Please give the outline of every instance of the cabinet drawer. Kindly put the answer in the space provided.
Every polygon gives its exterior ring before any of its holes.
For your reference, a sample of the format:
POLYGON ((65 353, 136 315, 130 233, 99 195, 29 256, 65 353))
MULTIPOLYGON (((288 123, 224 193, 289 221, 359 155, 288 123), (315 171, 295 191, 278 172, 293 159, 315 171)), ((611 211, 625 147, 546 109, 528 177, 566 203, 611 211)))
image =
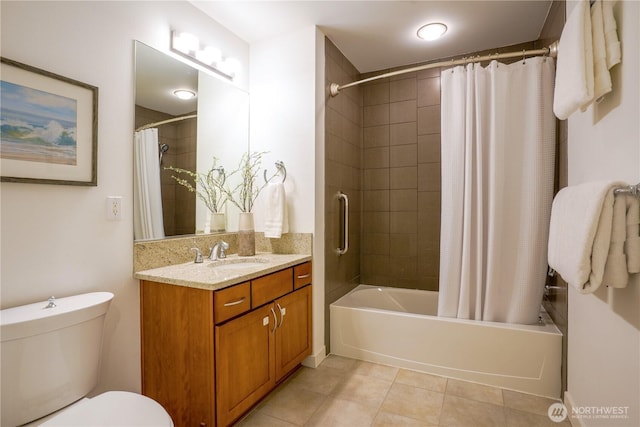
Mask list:
POLYGON ((294 267, 294 289, 298 289, 306 285, 311 284, 312 280, 312 266, 310 261, 305 263, 294 267))
POLYGON ((216 324, 219 323, 243 313, 251 308, 251 291, 250 282, 247 282, 237 285, 214 292, 214 320, 216 324))
POLYGON ((258 307, 292 291, 293 289, 293 268, 288 268, 288 269, 273 273, 251 281, 252 308, 258 307))

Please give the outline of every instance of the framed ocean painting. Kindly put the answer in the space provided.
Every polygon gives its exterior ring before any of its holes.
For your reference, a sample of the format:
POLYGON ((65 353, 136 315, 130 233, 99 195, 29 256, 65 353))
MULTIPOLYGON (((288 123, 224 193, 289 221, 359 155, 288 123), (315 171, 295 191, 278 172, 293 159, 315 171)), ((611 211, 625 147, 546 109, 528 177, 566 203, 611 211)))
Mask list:
POLYGON ((0 58, 0 173, 2 182, 17 182, 97 186, 97 146, 98 88, 78 81, 5 58, 0 58))

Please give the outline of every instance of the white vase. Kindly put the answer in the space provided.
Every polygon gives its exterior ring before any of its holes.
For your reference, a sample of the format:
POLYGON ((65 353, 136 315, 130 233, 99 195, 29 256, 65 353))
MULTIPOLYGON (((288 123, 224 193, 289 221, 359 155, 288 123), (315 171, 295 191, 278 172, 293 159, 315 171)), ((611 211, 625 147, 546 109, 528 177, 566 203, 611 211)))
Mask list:
POLYGON ((226 229, 226 217, 225 213, 212 213, 211 216, 210 228, 211 232, 224 232, 226 229))
POLYGON ((249 212, 240 212, 239 215, 238 248, 238 256, 251 256, 255 255, 255 241, 254 218, 253 213, 249 212))

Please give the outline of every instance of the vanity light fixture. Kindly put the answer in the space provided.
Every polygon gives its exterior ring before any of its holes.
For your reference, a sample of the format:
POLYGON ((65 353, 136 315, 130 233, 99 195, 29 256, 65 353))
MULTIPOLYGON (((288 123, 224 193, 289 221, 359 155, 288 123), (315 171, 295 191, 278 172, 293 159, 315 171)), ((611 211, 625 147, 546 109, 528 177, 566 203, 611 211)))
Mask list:
POLYGON ((198 38, 190 33, 172 31, 171 36, 171 43, 170 50, 187 59, 232 81, 240 69, 240 65, 238 61, 232 58, 226 58, 223 60, 222 51, 211 46, 201 46, 198 38))
POLYGON ((428 41, 432 41, 437 39, 441 37, 445 34, 447 30, 447 26, 442 23, 431 23, 423 26, 419 28, 417 32, 417 36, 422 39, 428 41))
POLYGON ((197 95, 194 91, 186 89, 178 89, 173 91, 173 94, 177 97, 182 100, 188 100, 193 98, 197 95))

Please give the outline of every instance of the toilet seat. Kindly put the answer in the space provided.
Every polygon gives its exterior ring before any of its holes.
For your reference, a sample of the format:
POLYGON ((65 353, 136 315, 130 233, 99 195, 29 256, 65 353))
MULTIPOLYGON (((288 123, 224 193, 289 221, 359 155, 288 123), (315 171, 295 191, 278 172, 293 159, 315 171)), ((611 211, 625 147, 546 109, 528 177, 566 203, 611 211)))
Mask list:
POLYGON ((57 426, 61 427, 82 426, 152 426, 173 427, 174 425, 169 415, 160 404, 145 396, 134 393, 122 391, 109 391, 89 399, 84 399, 69 407, 40 425, 50 427, 57 426))

